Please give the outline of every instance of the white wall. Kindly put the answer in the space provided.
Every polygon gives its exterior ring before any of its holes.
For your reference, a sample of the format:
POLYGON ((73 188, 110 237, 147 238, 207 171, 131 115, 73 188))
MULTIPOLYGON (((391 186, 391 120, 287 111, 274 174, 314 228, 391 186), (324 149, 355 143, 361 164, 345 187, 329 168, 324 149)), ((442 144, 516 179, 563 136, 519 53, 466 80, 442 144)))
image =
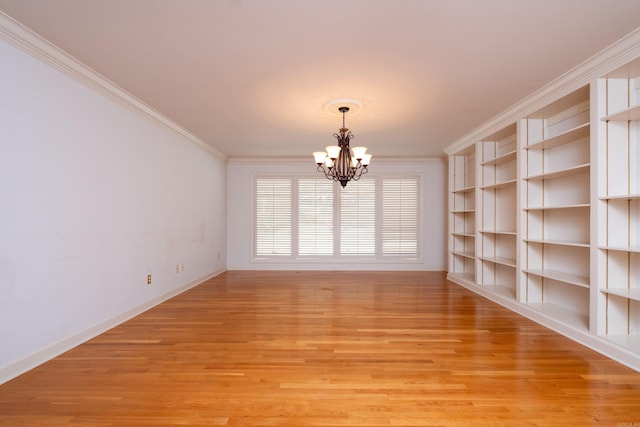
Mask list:
POLYGON ((419 262, 375 261, 354 262, 351 258, 336 259, 326 262, 252 261, 253 249, 253 180, 255 175, 298 174, 319 175, 311 155, 306 159, 277 160, 243 159, 231 159, 227 166, 227 215, 228 219, 227 266, 229 270, 260 270, 283 269, 306 270, 418 270, 445 271, 446 267, 447 240, 446 236, 447 190, 447 169, 444 160, 436 158, 418 159, 373 159, 370 169, 369 175, 407 173, 421 176, 423 212, 421 227, 423 238, 422 258, 419 262))
POLYGON ((156 303, 225 269, 226 259, 225 161, 158 121, 105 95, 0 39, 0 383, 32 367, 156 303), (176 274, 176 264, 184 264, 184 271, 176 274), (146 284, 147 274, 152 274, 153 285, 146 284))

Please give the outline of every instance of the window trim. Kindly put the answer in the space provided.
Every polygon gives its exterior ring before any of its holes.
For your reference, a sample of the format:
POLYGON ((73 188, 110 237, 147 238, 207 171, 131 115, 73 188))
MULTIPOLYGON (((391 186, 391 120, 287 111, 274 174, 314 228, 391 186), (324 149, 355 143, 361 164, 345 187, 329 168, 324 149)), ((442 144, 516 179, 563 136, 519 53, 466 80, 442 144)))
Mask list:
POLYGON ((252 254, 251 263, 299 263, 320 264, 333 263, 337 264, 372 263, 423 263, 423 252, 424 240, 422 223, 424 204, 422 186, 424 179, 423 174, 419 173, 397 174, 368 174, 366 178, 375 179, 375 213, 376 217, 375 228, 375 255, 340 254, 340 222, 339 217, 340 201, 339 184, 334 182, 334 255, 298 255, 298 203, 299 190, 298 183, 300 179, 317 179, 318 175, 306 174, 279 174, 261 173, 252 175, 252 190, 251 194, 253 211, 252 216, 252 254), (283 178, 292 179, 291 196, 291 255, 256 255, 257 242, 256 191, 256 181, 261 178, 272 179, 283 178), (416 228, 417 236, 417 246, 415 255, 399 254, 382 255, 382 212, 383 208, 382 199, 382 183, 384 179, 399 179, 415 178, 417 182, 417 224, 416 228))

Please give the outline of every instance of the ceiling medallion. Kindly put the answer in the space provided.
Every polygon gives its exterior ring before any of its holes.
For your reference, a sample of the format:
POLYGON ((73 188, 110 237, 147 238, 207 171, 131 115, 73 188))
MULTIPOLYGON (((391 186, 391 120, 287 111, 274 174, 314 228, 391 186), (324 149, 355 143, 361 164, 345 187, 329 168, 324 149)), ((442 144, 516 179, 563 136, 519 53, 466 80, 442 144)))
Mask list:
POLYGON ((358 115, 363 111, 365 106, 363 102, 359 100, 351 98, 340 98, 331 100, 322 105, 322 109, 324 113, 330 116, 339 117, 343 116, 340 110, 341 107, 349 107, 348 114, 351 118, 358 115))

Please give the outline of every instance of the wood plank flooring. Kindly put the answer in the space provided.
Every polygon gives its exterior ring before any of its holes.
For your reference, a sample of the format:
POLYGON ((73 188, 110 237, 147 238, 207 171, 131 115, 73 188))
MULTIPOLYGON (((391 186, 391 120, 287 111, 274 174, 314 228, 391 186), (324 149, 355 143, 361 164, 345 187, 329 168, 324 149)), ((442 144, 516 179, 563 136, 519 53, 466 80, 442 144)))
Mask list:
POLYGON ((172 299, 0 387, 0 425, 158 426, 178 425, 277 426, 640 426, 640 374, 627 368, 445 280, 442 273, 400 272, 237 272, 231 270, 172 299))

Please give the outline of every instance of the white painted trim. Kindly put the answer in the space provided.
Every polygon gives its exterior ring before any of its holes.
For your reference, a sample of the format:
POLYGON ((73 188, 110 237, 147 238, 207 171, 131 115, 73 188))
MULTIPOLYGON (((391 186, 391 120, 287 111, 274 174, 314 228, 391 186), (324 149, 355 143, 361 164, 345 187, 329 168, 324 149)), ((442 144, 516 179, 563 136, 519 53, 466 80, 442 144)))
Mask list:
POLYGON ((639 372, 640 372, 640 355, 632 352, 586 330, 577 329, 539 311, 530 308, 514 300, 492 292, 485 289, 481 286, 471 282, 461 280, 453 275, 447 274, 447 280, 465 288, 502 306, 560 334, 624 365, 639 372))
POLYGON ((44 349, 15 362, 4 367, 0 368, 0 385, 50 360, 75 347, 133 318, 163 302, 188 290, 222 273, 227 270, 220 270, 175 289, 169 292, 115 316, 114 317, 58 342, 44 349))
MULTIPOLYGON (((316 166, 313 157, 310 155, 303 157, 237 157, 229 158, 227 163, 230 165, 255 164, 288 163, 308 163, 312 166, 316 166)), ((447 160, 446 157, 373 157, 371 169, 375 163, 418 163, 423 164, 427 163, 432 164, 440 164, 445 165, 447 160)))
POLYGON ((601 77, 640 56, 640 27, 562 75, 527 97, 497 115, 491 119, 465 135, 445 148, 445 154, 452 155, 487 137, 522 118, 527 116, 562 97, 588 84, 594 79, 601 77))
POLYGON ((94 90, 128 108, 160 123, 183 137, 188 141, 200 147, 210 154, 224 161, 228 160, 227 156, 149 106, 75 58, 4 13, 0 10, 0 38, 8 42, 38 59, 54 67, 60 71, 94 90))

